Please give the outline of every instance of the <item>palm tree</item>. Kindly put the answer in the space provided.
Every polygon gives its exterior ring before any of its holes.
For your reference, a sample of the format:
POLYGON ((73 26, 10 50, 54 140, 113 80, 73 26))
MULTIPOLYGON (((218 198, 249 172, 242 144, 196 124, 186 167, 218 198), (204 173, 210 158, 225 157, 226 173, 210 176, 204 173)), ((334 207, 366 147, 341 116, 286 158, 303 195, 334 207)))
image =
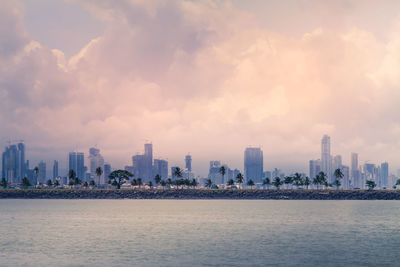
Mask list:
POLYGON ((235 183, 233 179, 229 179, 227 183, 228 186, 233 186, 235 183))
POLYGON ((244 178, 242 174, 240 173, 238 173, 236 177, 236 179, 239 184, 240 188, 241 188, 242 183, 244 182, 244 178))
POLYGON ((368 190, 372 190, 376 187, 376 183, 372 180, 367 180, 366 183, 367 188, 368 186, 368 190))
POLYGON ((164 190, 165 188, 165 187, 167 184, 165 180, 161 180, 160 183, 160 184, 163 188, 164 190))
POLYGON ((112 172, 111 173, 109 176, 109 184, 110 184, 117 187, 117 189, 120 189, 121 186, 125 181, 130 179, 130 177, 133 177, 133 174, 125 170, 116 170, 112 172))
POLYGON ((341 179, 345 176, 344 175, 339 167, 338 170, 337 168, 334 172, 334 175, 336 179, 335 178, 334 184, 336 187, 337 190, 341 184, 340 179, 341 179))
POLYGON ((312 184, 317 186, 317 189, 319 189, 320 179, 320 177, 318 173, 314 179, 313 178, 312 184))
POLYGON ((307 190, 308 188, 311 183, 311 181, 309 177, 307 176, 306 176, 303 183, 306 187, 307 190))
POLYGON ((263 185, 267 187, 268 189, 271 184, 270 178, 266 177, 263 181, 263 185))
POLYGON ((205 185, 206 187, 211 188, 213 183, 212 184, 212 180, 211 179, 207 179, 205 185))
POLYGON ((102 175, 103 171, 101 167, 100 166, 96 168, 95 173, 96 171, 96 175, 98 178, 98 183, 96 184, 100 184, 100 176, 102 175))
POLYGON ((70 169, 68 173, 68 184, 71 185, 71 180, 73 185, 74 180, 73 182, 74 178, 75 180, 76 175, 75 171, 72 169, 70 169))
POLYGON ((143 182, 141 178, 138 178, 137 180, 137 184, 139 187, 140 189, 143 184, 143 182))
POLYGON ((149 189, 152 189, 153 185, 152 181, 149 181, 147 185, 151 188, 149 189))
POLYGON ((302 177, 301 174, 300 174, 296 172, 293 177, 293 181, 295 186, 298 187, 302 185, 303 183, 302 177))
POLYGON ((219 172, 222 176, 222 184, 224 184, 225 183, 224 178, 225 172, 226 174, 226 170, 225 166, 221 166, 219 169, 219 172))
POLYGON ((250 186, 251 190, 254 185, 255 185, 253 180, 251 178, 247 183, 248 186, 250 186))
POLYGON ((191 187, 192 185, 195 189, 198 185, 198 184, 197 180, 193 178, 190 184, 191 187))
POLYGON ((39 169, 36 165, 33 170, 35 174, 36 183, 34 184, 38 184, 39 180, 38 182, 38 177, 39 169))
POLYGON ((286 189, 290 188, 289 187, 289 183, 291 185, 293 182, 293 177, 289 176, 287 176, 284 178, 284 182, 286 185, 286 189))
POLYGON ((137 186, 137 180, 136 179, 132 179, 131 184, 131 186, 137 186))
POLYGON ((173 182, 171 178, 168 178, 166 182, 166 184, 168 184, 170 188, 171 188, 171 187, 173 184, 173 182))
POLYGON ((181 167, 175 167, 173 174, 173 176, 177 178, 181 178, 182 176, 182 172, 180 168, 181 167))
POLYGON ((7 180, 4 178, 2 178, 0 182, 0 186, 4 188, 7 188, 8 184, 7 180))
POLYGON ((31 186, 30 181, 26 178, 28 177, 24 177, 22 180, 22 181, 21 185, 25 188, 31 186))
POLYGON ((56 187, 60 186, 59 180, 55 180, 54 185, 54 187, 56 187))
POLYGON ((325 173, 321 171, 322 172, 319 172, 318 176, 318 180, 320 185, 324 185, 326 189, 327 187, 328 189, 329 184, 326 178, 326 174, 325 173))
POLYGON ((272 183, 276 188, 278 191, 280 188, 280 187, 283 183, 283 181, 281 181, 280 177, 275 177, 272 183))
POLYGON ((51 180, 49 179, 46 184, 47 184, 48 187, 51 187, 53 184, 51 180))
POLYGON ((89 186, 88 182, 86 180, 83 184, 83 187, 86 188, 89 186))
POLYGON ((89 186, 94 187, 96 184, 94 180, 92 180, 89 182, 89 186))
POLYGON ((154 176, 156 177, 154 179, 157 186, 161 181, 161 176, 158 174, 154 176))

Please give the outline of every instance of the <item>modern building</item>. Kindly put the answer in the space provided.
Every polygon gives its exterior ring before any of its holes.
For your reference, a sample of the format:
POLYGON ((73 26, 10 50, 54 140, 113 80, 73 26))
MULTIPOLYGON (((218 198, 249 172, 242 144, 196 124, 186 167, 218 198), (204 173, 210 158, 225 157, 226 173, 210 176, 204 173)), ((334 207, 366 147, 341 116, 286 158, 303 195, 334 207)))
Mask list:
POLYGON ((387 162, 383 162, 385 163, 381 163, 380 174, 381 175, 382 187, 387 188, 389 187, 389 166, 387 162))
POLYGON ((185 158, 185 165, 186 169, 190 172, 192 171, 192 159, 191 155, 186 155, 185 158))
POLYGON ((55 181, 55 180, 59 175, 59 164, 57 160, 54 160, 53 165, 53 177, 52 175, 53 181, 55 181))
POLYGON ((259 148, 249 147, 245 149, 244 156, 244 166, 245 178, 247 181, 251 179, 256 183, 260 183, 262 182, 263 174, 263 151, 259 148))
POLYGON ((71 170, 73 170, 78 178, 83 179, 81 180, 85 179, 86 175, 85 176, 86 170, 86 168, 84 164, 84 153, 82 152, 70 152, 69 155, 69 167, 68 171, 71 170))
POLYGON ((220 161, 210 161, 210 165, 209 170, 208 179, 212 179, 210 180, 215 184, 222 184, 224 183, 221 172, 220 171, 221 166, 222 166, 220 161))
POLYGON ((89 151, 90 175, 90 179, 94 180, 96 184, 104 184, 104 159, 102 155, 100 154, 100 150, 96 148, 90 148, 89 151), (98 168, 100 167, 103 172, 100 176, 97 176, 96 171, 97 167, 98 168))
POLYGON ((310 179, 314 179, 319 173, 321 170, 321 160, 317 159, 319 160, 310 160, 309 163, 309 175, 310 179))
POLYGON ((333 182, 332 175, 332 163, 330 147, 330 138, 328 135, 324 135, 321 141, 321 171, 325 173, 328 181, 331 183, 333 182))
POLYGON ((351 153, 351 170, 350 168, 351 176, 351 183, 353 188, 361 188, 361 177, 358 165, 358 154, 356 153, 351 153))
POLYGON ((153 153, 152 144, 148 143, 144 145, 145 151, 145 153, 141 155, 139 154, 132 157, 132 165, 134 169, 134 173, 133 173, 136 178, 140 178, 145 182, 147 182, 153 179, 153 153))
POLYGON ((168 177, 168 163, 166 160, 158 159, 154 159, 154 172, 153 176, 154 178, 157 174, 158 175, 163 179, 167 179, 168 177))
POLYGON ((2 155, 2 177, 0 178, 4 178, 10 183, 19 183, 23 180, 21 179, 26 176, 26 167, 27 163, 25 161, 25 146, 21 141, 21 143, 10 145, 6 147, 2 155))
POLYGON ((46 163, 42 161, 40 161, 38 165, 38 170, 39 170, 37 175, 37 179, 39 184, 45 184, 47 182, 46 175, 46 163))
POLYGON ((342 167, 342 157, 341 155, 337 155, 334 157, 333 158, 332 167, 333 165, 332 173, 337 169, 341 169, 342 167))
POLYGON ((104 163, 104 165, 103 180, 99 183, 102 184, 107 184, 109 180, 109 176, 111 173, 112 172, 111 165, 107 163, 104 163))

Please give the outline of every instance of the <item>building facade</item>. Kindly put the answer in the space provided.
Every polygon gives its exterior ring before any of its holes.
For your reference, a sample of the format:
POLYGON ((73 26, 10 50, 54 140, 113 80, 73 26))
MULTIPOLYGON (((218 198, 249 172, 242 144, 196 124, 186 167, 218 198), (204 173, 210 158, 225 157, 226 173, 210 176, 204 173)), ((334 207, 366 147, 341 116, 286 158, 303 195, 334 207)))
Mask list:
POLYGON ((245 178, 247 181, 251 179, 256 183, 260 183, 262 182, 263 174, 263 151, 259 148, 258 148, 249 147, 245 149, 244 156, 244 166, 245 178))

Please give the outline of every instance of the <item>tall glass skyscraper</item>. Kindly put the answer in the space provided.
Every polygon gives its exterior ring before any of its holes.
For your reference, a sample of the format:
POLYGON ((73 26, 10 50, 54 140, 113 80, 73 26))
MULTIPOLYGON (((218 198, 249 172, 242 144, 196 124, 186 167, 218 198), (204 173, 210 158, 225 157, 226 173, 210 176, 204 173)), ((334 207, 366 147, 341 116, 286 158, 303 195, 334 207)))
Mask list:
POLYGON ((185 158, 185 165, 186 169, 190 172, 192 171, 192 159, 191 155, 186 155, 185 158))
POLYGON ((92 178, 96 183, 97 184, 104 184, 105 179, 104 178, 104 159, 100 153, 100 150, 96 148, 90 148, 89 151, 90 171, 91 180, 92 178), (102 173, 99 178, 96 173, 96 169, 99 167, 102 169, 103 173, 102 173))
POLYGON ((82 180, 85 179, 85 175, 86 169, 84 163, 84 153, 82 152, 70 152, 69 155, 69 170, 73 170, 78 178, 82 180))
POLYGON ((260 183, 262 182, 263 174, 263 151, 259 148, 258 148, 249 147, 245 149, 244 156, 244 163, 245 177, 247 181, 251 179, 256 183, 260 183))
POLYGON ((27 164, 25 161, 25 145, 22 143, 17 143, 19 144, 10 145, 6 147, 2 155, 2 177, 0 178, 4 178, 10 183, 19 183, 23 180, 21 179, 26 176, 26 168, 27 164))
POLYGON ((332 162, 330 150, 330 138, 328 135, 324 135, 321 141, 321 171, 325 173, 326 176, 328 181, 331 183, 333 182, 332 177, 332 162))

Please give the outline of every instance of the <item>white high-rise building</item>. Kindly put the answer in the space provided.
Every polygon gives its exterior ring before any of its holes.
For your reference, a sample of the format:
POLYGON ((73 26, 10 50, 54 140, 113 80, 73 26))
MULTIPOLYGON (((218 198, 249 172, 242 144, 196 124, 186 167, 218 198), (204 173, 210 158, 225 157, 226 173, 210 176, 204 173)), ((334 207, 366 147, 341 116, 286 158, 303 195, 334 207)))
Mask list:
POLYGON ((350 169, 351 175, 351 183, 352 187, 360 188, 361 186, 361 180, 360 173, 358 163, 358 154, 356 153, 352 153, 351 156, 351 171, 350 169))
POLYGON ((90 172, 91 179, 93 179, 94 180, 96 184, 105 184, 106 182, 104 178, 104 159, 100 153, 100 150, 96 148, 90 148, 89 151, 90 172), (96 170, 99 166, 102 170, 102 174, 99 178, 98 175, 97 177, 96 170))
POLYGON ((330 138, 328 135, 324 135, 321 141, 321 171, 325 173, 328 181, 331 183, 333 182, 332 179, 332 162, 330 150, 330 138))

